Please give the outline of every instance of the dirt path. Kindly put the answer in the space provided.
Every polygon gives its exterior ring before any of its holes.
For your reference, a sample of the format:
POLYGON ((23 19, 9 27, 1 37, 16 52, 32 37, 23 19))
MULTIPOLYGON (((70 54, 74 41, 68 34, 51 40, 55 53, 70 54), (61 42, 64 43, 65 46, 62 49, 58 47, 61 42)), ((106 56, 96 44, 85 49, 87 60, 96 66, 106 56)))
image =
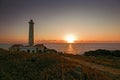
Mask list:
POLYGON ((66 59, 70 61, 75 62, 79 64, 90 68, 99 70, 104 72, 108 72, 115 75, 120 75, 120 70, 119 69, 115 69, 113 68, 100 65, 94 63, 86 62, 86 61, 73 58, 67 57, 63 57, 66 59))

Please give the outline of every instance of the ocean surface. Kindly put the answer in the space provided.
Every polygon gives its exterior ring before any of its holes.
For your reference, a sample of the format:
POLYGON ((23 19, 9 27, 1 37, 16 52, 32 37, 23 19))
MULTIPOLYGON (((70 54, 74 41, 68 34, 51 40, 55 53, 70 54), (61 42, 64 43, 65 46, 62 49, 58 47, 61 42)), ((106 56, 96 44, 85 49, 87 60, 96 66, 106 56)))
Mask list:
MULTIPOLYGON (((65 43, 46 43, 48 44, 44 44, 47 48, 54 49, 60 52, 64 52, 70 54, 82 54, 87 51, 100 49, 113 50, 120 50, 120 43, 75 43, 71 44, 65 43)), ((12 44, 0 44, 0 48, 3 48, 8 50, 9 48, 12 44)))

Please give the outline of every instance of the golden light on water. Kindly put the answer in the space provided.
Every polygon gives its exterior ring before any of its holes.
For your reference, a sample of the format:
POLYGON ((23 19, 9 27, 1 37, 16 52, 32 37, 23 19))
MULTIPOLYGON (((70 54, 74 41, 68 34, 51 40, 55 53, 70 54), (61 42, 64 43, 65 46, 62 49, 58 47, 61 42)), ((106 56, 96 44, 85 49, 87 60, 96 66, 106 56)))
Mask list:
POLYGON ((74 43, 76 39, 75 35, 71 34, 69 34, 65 36, 65 41, 67 41, 67 43, 74 43))

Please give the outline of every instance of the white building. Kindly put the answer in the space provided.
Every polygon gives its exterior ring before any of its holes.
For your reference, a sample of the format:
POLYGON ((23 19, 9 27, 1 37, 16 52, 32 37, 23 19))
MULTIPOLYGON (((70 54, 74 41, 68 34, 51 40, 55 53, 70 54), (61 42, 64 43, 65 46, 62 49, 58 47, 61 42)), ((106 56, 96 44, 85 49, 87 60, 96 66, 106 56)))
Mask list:
POLYGON ((29 39, 28 43, 29 45, 28 46, 24 46, 21 44, 15 44, 13 45, 8 49, 12 52, 24 52, 33 53, 37 53, 44 52, 47 48, 42 44, 40 44, 34 45, 34 24, 33 20, 30 20, 29 25, 29 39))

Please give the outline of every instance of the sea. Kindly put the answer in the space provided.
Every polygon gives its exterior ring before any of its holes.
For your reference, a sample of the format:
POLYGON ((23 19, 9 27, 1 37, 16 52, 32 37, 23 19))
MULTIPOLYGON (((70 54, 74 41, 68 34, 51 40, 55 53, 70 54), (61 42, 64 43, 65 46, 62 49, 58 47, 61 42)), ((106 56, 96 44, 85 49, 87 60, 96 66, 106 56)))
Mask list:
MULTIPOLYGON (((76 56, 76 54, 80 55, 83 54, 88 51, 100 49, 111 50, 120 50, 120 43, 70 43, 72 44, 68 43, 45 43, 47 44, 43 44, 48 48, 51 49, 53 49, 58 50, 56 51, 61 52, 69 54, 75 54, 76 56)), ((0 44, 0 48, 7 49, 8 50, 11 45, 12 47, 12 44, 0 44)))

